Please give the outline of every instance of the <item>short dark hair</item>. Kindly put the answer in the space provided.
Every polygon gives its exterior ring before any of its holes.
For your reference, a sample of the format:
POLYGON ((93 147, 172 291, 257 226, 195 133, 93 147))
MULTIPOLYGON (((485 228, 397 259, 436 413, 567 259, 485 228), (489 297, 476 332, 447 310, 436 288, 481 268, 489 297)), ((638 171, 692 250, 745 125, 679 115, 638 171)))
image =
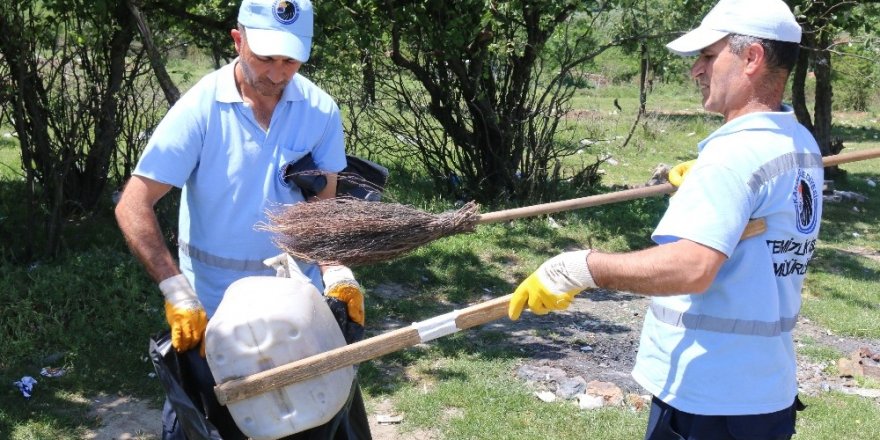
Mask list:
POLYGON ((731 52, 738 55, 750 45, 756 43, 761 45, 764 49, 767 64, 770 69, 775 70, 784 70, 787 74, 792 71, 797 61, 799 52, 799 43, 791 42, 785 42, 738 34, 730 34, 728 42, 731 52))

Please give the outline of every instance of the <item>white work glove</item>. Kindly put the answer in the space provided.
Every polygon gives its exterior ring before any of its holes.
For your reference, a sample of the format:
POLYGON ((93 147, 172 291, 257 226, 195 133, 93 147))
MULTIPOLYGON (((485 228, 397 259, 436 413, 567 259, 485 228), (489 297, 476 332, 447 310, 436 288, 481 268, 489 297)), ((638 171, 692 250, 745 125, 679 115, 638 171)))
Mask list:
MULTIPOLYGON (((206 312, 189 282, 183 274, 179 274, 166 279, 159 283, 159 287, 165 298, 165 308, 166 318, 171 328, 172 346, 179 352, 186 351, 203 342, 207 321, 206 312)), ((200 353, 204 357, 204 344, 201 344, 200 353)))
POLYGON ((508 309, 508 315, 511 320, 517 320, 526 305, 535 314, 543 315, 552 310, 561 310, 568 307, 576 294, 585 289, 597 287, 587 265, 587 257, 592 250, 587 250, 568 252, 562 253, 546 261, 533 273, 518 286, 511 299, 508 309))

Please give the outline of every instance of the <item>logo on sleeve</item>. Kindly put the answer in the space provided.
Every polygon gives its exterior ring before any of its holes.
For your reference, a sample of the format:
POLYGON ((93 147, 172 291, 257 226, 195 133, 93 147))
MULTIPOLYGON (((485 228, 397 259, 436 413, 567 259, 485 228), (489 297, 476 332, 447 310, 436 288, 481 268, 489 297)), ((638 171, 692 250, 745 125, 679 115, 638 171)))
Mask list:
POLYGON ((275 2, 273 10, 273 14, 277 21, 285 25, 291 24, 296 21, 299 15, 299 7, 295 2, 291 1, 280 0, 275 2))
POLYGON ((795 184, 793 196, 795 210, 797 222, 797 230, 802 233, 808 234, 814 231, 818 223, 818 199, 819 195, 817 191, 811 175, 799 169, 795 184))

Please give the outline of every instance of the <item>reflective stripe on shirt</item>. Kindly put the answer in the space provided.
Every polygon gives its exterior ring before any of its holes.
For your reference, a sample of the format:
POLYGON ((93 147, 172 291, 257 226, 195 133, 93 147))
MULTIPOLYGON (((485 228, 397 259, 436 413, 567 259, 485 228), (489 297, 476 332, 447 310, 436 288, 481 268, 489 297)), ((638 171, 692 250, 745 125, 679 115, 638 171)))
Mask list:
POLYGON ((749 187, 753 193, 757 193, 762 185, 777 176, 798 168, 823 168, 822 156, 810 153, 797 153, 791 152, 778 157, 762 165, 751 177, 748 182, 749 187))
POLYGON ((782 318, 777 321, 765 321, 725 318, 707 315, 680 312, 652 302, 649 309, 657 320, 666 324, 690 330, 702 330, 720 333, 754 336, 773 337, 779 336, 783 332, 791 332, 797 321, 797 316, 789 318, 782 318))
POLYGON ((242 260, 223 257, 215 255, 191 245, 180 239, 178 243, 180 251, 194 260, 198 261, 207 265, 223 269, 247 272, 264 271, 269 268, 263 262, 263 260, 242 260))

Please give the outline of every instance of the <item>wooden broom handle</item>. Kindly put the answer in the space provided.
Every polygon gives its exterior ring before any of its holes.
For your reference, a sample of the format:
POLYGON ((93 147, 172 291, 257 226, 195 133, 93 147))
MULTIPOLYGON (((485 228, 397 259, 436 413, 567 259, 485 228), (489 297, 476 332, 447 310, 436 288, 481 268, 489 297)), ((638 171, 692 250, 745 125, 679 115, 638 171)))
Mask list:
MULTIPOLYGON (((419 328, 424 323, 447 317, 450 324, 454 322, 454 332, 484 324, 505 317, 512 293, 403 328, 391 331, 351 344, 305 358, 242 378, 230 380, 215 386, 214 390, 220 404, 225 405, 249 398, 339 369, 407 348, 450 333, 435 335, 429 339, 424 338, 419 328)), ((500 221, 531 215, 537 215, 662 194, 674 191, 674 185, 665 184, 602 195, 498 212, 481 216, 500 221), (510 217, 509 212, 517 213, 510 217)), ((825 157, 822 165, 827 166, 880 157, 880 148, 825 157)), ((741 239, 746 239, 763 233, 767 228, 763 217, 748 222, 741 239)))
MULTIPOLYGON (((432 320, 443 323, 445 317, 454 332, 491 322, 506 316, 509 302, 513 294, 509 294, 465 308, 459 311, 437 317, 399 329, 391 331, 351 344, 305 358, 242 378, 228 381, 216 386, 214 390, 220 404, 225 405, 253 397, 266 392, 306 380, 345 367, 386 355, 451 333, 442 333, 434 337, 424 338, 420 332, 419 327, 432 320)), ((743 234, 743 240, 763 233, 766 229, 764 218, 749 221, 743 234)))
MULTIPOLYGON (((498 222, 584 208, 672 193, 676 191, 676 187, 669 183, 662 184, 619 191, 615 192, 560 201, 493 212, 480 215, 475 224, 481 224, 498 222)), ((823 166, 828 166, 880 157, 880 148, 871 149, 823 157, 823 166)))
POLYGON ((214 390, 220 404, 225 405, 249 398, 266 392, 299 382, 339 369, 410 347, 449 333, 441 334, 429 339, 423 338, 419 328, 420 324, 440 318, 447 317, 450 325, 454 323, 454 330, 462 330, 496 320, 507 316, 507 309, 512 293, 444 315, 403 328, 391 331, 354 343, 238 379, 230 380, 215 386, 214 390))

